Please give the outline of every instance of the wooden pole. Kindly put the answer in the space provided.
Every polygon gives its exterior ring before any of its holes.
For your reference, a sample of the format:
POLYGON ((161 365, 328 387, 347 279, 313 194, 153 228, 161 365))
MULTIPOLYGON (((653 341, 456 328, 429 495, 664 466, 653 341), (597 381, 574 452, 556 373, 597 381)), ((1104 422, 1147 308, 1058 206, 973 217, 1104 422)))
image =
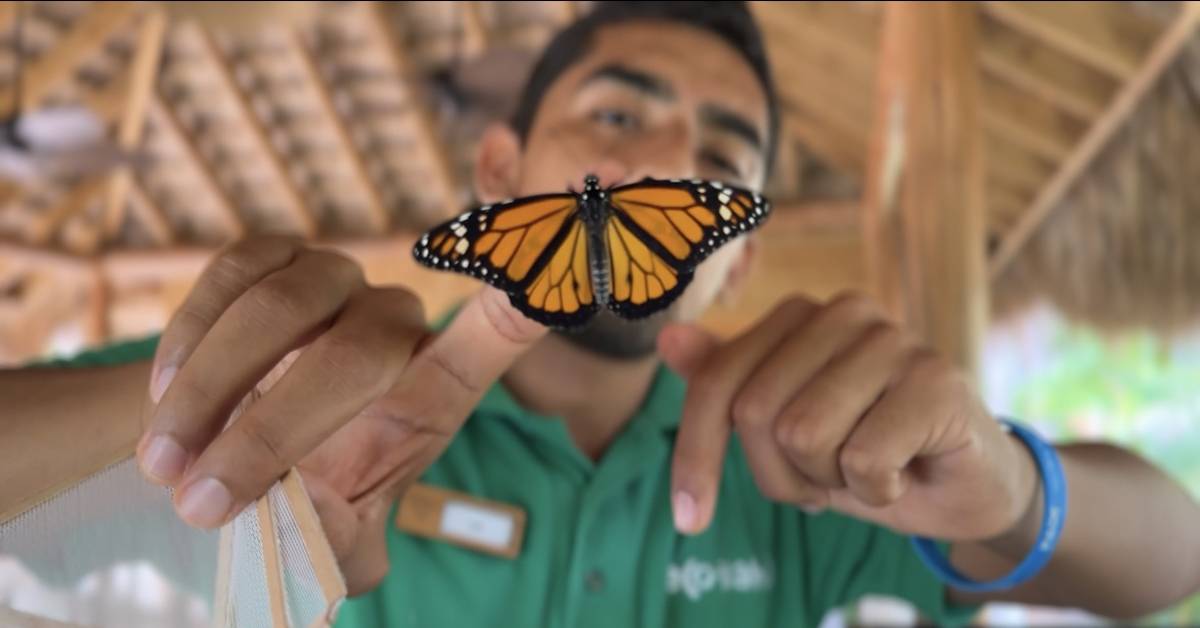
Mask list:
POLYGON ((919 333, 925 340, 974 375, 978 372, 979 349, 986 326, 987 298, 985 245, 983 141, 980 124, 976 17, 973 5, 948 2, 888 2, 883 6, 884 20, 877 87, 876 122, 871 147, 864 207, 864 239, 871 288, 890 313, 919 333))

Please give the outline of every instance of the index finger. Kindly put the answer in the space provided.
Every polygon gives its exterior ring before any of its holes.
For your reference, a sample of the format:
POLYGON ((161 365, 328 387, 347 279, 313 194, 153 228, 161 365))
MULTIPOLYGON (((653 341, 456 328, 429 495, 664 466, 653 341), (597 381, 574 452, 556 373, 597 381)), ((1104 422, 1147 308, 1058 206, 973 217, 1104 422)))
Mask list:
POLYGON ((467 302, 445 331, 430 340, 414 357, 409 373, 388 396, 399 399, 401 407, 438 425, 459 420, 471 411, 490 385, 503 374, 520 355, 547 332, 546 327, 527 318, 510 305, 507 295, 489 285, 467 302))
POLYGON ((747 378, 796 323, 816 306, 801 298, 793 298, 782 303, 767 317, 737 338, 709 352, 696 373, 689 379, 682 417, 676 439, 672 470, 673 502, 675 508, 677 528, 683 533, 698 533, 706 529, 715 510, 722 467, 732 428, 732 403, 747 378))
MULTIPOLYGON (((522 354, 548 331, 546 327, 525 317, 511 305, 506 294, 488 285, 468 301, 444 331, 428 338, 417 350, 409 366, 396 384, 364 412, 399 421, 419 421, 423 428, 451 434, 474 409, 487 390, 522 354)), ((372 499, 395 486, 409 469, 396 468, 353 499, 356 504, 372 499)))

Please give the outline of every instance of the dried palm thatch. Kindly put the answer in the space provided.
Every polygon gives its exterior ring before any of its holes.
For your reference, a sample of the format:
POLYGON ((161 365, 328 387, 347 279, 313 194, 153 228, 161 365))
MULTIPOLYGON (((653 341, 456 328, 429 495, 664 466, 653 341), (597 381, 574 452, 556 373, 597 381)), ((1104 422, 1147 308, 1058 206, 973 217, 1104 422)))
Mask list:
POLYGON ((1072 319, 1112 333, 1129 329, 1146 329, 1169 335, 1200 324, 1200 35, 1194 36, 1176 61, 1030 242, 1027 248, 995 285, 994 300, 997 318, 1014 315, 1032 303, 1046 299, 1072 319))

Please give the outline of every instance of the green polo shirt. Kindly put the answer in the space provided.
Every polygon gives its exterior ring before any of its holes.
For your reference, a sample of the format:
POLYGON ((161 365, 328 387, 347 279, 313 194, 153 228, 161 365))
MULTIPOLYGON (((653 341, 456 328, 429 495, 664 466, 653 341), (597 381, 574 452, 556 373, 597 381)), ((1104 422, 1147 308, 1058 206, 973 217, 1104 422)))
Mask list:
MULTIPOLYGON (((712 525, 703 535, 683 536, 673 529, 670 501, 670 464, 686 386, 681 379, 663 367, 636 416, 622 430, 599 462, 592 462, 575 447, 561 419, 538 415, 522 408, 500 383, 493 385, 443 455, 425 473, 421 481, 521 507, 528 513, 523 546, 515 560, 497 557, 445 542, 412 536, 389 524, 388 545, 391 571, 376 590, 343 603, 337 628, 510 626, 599 627, 817 626, 826 612, 872 592, 911 600, 926 617, 940 624, 963 622, 976 609, 949 607, 944 586, 920 563, 905 537, 884 528, 829 512, 815 515, 766 500, 758 491, 738 441, 731 442, 722 472, 720 496, 712 525)), ((155 338, 83 355, 79 363, 98 364, 152 358, 155 338)))

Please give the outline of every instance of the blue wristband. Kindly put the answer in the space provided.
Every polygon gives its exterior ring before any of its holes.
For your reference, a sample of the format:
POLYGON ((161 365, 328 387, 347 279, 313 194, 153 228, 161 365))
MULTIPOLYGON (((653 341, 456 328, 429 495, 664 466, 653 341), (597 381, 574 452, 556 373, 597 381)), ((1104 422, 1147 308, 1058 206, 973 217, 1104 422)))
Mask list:
POLYGON ((975 582, 965 577, 954 568, 931 539, 913 536, 912 543, 919 557, 940 579, 958 589, 970 592, 989 592, 1009 589, 1028 580, 1038 573, 1050 559, 1063 529, 1067 512, 1067 489, 1065 476, 1056 451, 1051 445, 1042 440, 1031 430, 1009 420, 1000 420, 1010 431, 1022 440, 1032 453, 1041 476, 1044 500, 1043 516, 1038 537, 1031 551, 1011 573, 990 582, 975 582))

